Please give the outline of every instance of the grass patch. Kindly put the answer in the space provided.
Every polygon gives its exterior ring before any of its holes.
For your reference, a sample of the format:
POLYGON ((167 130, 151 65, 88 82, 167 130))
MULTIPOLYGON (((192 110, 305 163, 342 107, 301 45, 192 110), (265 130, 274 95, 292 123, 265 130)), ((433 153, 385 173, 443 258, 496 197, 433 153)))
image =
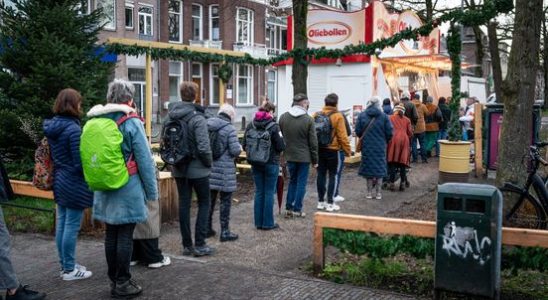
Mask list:
MULTIPOLYGON (((12 232, 48 233, 52 233, 53 232, 55 220, 53 211, 49 212, 33 210, 29 209, 2 205, 2 208, 7 226, 12 232)), ((19 197, 8 203, 46 209, 54 209, 56 204, 52 201, 28 197, 19 197)))

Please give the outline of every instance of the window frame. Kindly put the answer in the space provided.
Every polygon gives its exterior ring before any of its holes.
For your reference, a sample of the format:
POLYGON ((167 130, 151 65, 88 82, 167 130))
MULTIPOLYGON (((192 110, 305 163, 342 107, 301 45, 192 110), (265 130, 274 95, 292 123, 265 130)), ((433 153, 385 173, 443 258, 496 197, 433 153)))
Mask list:
MULTIPOLYGON (((179 84, 183 81, 184 74, 184 70, 183 63, 179 61, 169 61, 168 74, 168 80, 171 80, 172 77, 176 77, 178 78, 177 85, 177 93, 175 101, 179 100, 180 98, 179 84), (179 67, 179 73, 177 74, 171 72, 171 63, 178 63, 179 67)), ((170 102, 171 100, 171 94, 169 96, 170 102)), ((171 92, 171 86, 170 88, 169 86, 170 94, 171 92)))
POLYGON ((237 7, 236 14, 236 42, 239 43, 250 46, 254 45, 254 11, 248 8, 241 7, 237 7), (248 30, 251 30, 248 34, 248 39, 249 40, 245 41, 240 40, 239 31, 241 25, 240 22, 247 22, 248 24, 248 30), (248 20, 241 20, 240 17, 240 10, 246 10, 248 13, 248 20))
POLYGON ((125 28, 128 29, 133 30, 135 26, 134 17, 134 5, 130 3, 125 3, 125 7, 124 9, 125 13, 124 18, 125 16, 124 24, 125 22, 125 28), (128 26, 127 23, 127 11, 128 9, 131 10, 131 26, 128 26))
POLYGON ((191 16, 192 20, 191 25, 191 40, 203 40, 203 19, 204 15, 203 12, 203 5, 196 3, 192 3, 191 8, 191 16), (195 17, 199 19, 199 38, 197 39, 195 38, 194 27, 194 21, 195 17), (194 16, 194 8, 195 6, 200 8, 199 12, 200 12, 199 16, 194 16))
POLYGON ((169 17, 171 14, 178 15, 179 27, 178 32, 179 30, 179 39, 177 40, 172 40, 171 37, 171 32, 168 33, 168 41, 171 43, 183 43, 183 32, 184 9, 183 4, 184 4, 182 0, 168 0, 171 1, 175 1, 179 2, 180 8, 179 12, 177 12, 169 10, 169 3, 168 6, 168 32, 169 30, 169 17))
POLYGON ((220 6, 217 4, 211 4, 213 5, 209 5, 209 11, 208 9, 209 15, 209 27, 209 39, 213 41, 219 41, 221 40, 220 27, 220 6), (218 38, 216 39, 213 38, 213 19, 217 19, 218 23, 218 38), (217 16, 213 18, 213 14, 212 12, 214 7, 217 7, 217 16))
POLYGON ((244 64, 240 65, 236 65, 236 105, 242 107, 249 106, 253 106, 254 102, 253 86, 254 80, 253 82, 254 76, 254 70, 252 65, 244 64), (246 67, 248 70, 249 75, 245 77, 248 84, 246 88, 249 96, 246 102, 244 103, 240 102, 240 96, 239 98, 240 92, 240 86, 239 84, 242 77, 240 73, 240 67, 246 67))
POLYGON ((219 76, 214 74, 214 67, 217 67, 217 72, 220 65, 219 63, 210 63, 209 82, 209 105, 212 106, 220 106, 220 95, 219 91, 217 91, 219 98, 215 102, 214 95, 215 91, 214 90, 214 85, 213 83, 215 79, 219 81, 218 87, 219 89, 220 84, 220 80, 219 76))
POLYGON ((266 94, 270 101, 276 105, 277 105, 278 100, 277 95, 278 97, 277 89, 278 77, 278 73, 277 71, 273 69, 269 69, 266 73, 266 94), (273 82, 274 87, 273 88, 273 95, 269 95, 268 92, 269 84, 273 82), (269 73, 274 73, 274 78, 272 81, 269 77, 269 73), (274 97, 269 97, 272 96, 274 97))
MULTIPOLYGON (((116 17, 117 13, 116 0, 95 0, 94 3, 94 8, 97 9, 99 8, 98 5, 101 1, 101 3, 106 2, 112 2, 113 8, 113 15, 110 23, 112 23, 112 27, 105 25, 102 30, 116 31, 117 23, 117 19, 116 17)), ((103 7, 105 6, 100 6, 103 7)))
POLYGON ((138 11, 138 33, 139 35, 148 36, 154 36, 154 8, 153 6, 145 5, 140 5, 138 11), (150 34, 146 34, 147 24, 147 17, 150 17, 150 30, 151 30, 150 34), (145 31, 141 32, 141 28, 140 21, 142 15, 144 18, 144 24, 143 26, 145 31), (141 12, 141 8, 146 8, 151 10, 151 12, 149 13, 141 12))

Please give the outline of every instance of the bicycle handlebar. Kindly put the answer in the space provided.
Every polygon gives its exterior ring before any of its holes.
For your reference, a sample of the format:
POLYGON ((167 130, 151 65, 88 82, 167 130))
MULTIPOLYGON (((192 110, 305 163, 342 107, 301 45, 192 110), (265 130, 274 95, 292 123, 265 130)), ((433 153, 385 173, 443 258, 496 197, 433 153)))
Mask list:
POLYGON ((538 158, 537 156, 538 161, 544 165, 544 166, 548 166, 548 162, 539 156, 538 158))
POLYGON ((543 147, 548 146, 548 142, 538 142, 534 144, 536 145, 535 146, 539 147, 543 147))

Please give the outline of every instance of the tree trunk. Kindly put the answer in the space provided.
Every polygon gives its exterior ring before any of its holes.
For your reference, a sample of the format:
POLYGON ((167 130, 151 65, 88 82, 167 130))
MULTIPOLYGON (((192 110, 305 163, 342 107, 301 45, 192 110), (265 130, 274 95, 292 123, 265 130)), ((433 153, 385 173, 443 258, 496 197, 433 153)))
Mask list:
POLYGON ((473 26, 472 28, 474 33, 476 46, 476 64, 478 65, 475 69, 475 75, 478 77, 483 77, 483 66, 484 52, 484 48, 482 36, 482 32, 479 26, 473 26))
POLYGON ((492 66, 493 78, 494 86, 497 102, 502 103, 502 73, 500 59, 499 46, 499 42, 497 36, 497 24, 493 22, 488 24, 488 32, 490 53, 492 66))
POLYGON ((433 19, 433 11, 434 9, 432 0, 427 0, 425 1, 426 9, 426 22, 431 22, 433 19))
POLYGON ((543 53, 543 64, 544 86, 544 105, 543 105, 545 109, 548 108, 548 26, 548 22, 546 18, 546 16, 543 20, 544 29, 543 36, 544 34, 543 53))
MULTIPOLYGON (((304 0, 293 0, 293 14, 294 36, 294 42, 293 49, 307 49, 307 41, 306 30, 308 1, 304 0)), ((295 57, 292 66, 292 81, 294 94, 301 93, 307 94, 307 81, 308 71, 306 61, 306 57, 302 56, 303 57, 295 57)))
POLYGON ((539 66, 540 33, 542 18, 542 0, 517 0, 515 7, 515 23, 508 67, 508 74, 503 84, 504 116, 500 135, 496 184, 500 186, 505 182, 523 183, 527 177, 526 168, 521 161, 522 157, 528 154, 528 147, 531 142, 532 135, 533 109, 537 71, 539 66))

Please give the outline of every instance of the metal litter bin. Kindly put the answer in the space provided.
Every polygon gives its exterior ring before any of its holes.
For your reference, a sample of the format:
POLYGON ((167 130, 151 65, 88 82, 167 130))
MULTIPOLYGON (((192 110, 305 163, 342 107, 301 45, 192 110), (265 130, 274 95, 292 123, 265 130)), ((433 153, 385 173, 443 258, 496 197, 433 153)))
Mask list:
POLYGON ((442 291, 449 291, 472 295, 488 297, 492 299, 499 299, 500 293, 501 238, 502 232, 502 196, 498 188, 488 185, 457 183, 449 183, 438 186, 435 261, 435 278, 434 282, 435 294, 435 299, 439 299, 442 291))

